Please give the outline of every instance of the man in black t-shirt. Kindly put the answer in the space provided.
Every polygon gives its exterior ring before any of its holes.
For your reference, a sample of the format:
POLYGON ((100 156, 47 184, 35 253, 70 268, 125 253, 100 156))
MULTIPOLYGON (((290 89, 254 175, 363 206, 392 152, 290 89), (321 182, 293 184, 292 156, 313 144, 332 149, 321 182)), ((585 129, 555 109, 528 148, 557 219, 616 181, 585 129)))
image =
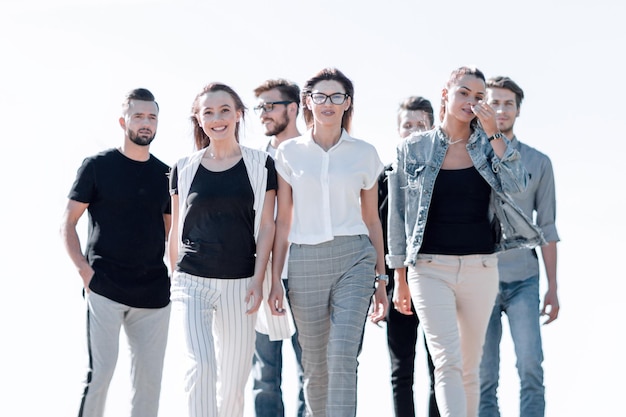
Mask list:
POLYGON ((79 411, 79 417, 103 416, 108 388, 116 366, 120 330, 123 325, 130 345, 132 373, 132 416, 157 417, 161 380, 170 316, 170 282, 164 258, 166 239, 171 222, 171 211, 168 184, 169 167, 149 153, 149 147, 156 134, 159 108, 152 93, 145 89, 135 89, 128 93, 122 106, 122 114, 119 121, 125 135, 121 148, 107 150, 85 159, 70 190, 61 229, 63 243, 82 280, 87 309, 87 336, 88 368, 79 411), (87 242, 83 253, 76 226, 85 211, 89 213, 87 242))

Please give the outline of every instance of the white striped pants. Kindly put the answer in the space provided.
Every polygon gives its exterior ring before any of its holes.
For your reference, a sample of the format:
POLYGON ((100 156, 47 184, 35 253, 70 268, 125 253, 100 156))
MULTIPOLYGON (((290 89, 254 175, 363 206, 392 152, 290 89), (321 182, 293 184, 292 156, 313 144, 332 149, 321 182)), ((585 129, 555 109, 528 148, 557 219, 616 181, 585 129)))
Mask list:
POLYGON ((255 345, 255 334, 256 314, 248 315, 245 312, 247 308, 244 300, 247 288, 251 278, 239 279, 220 279, 199 277, 176 271, 172 281, 172 301, 182 316, 186 347, 186 353, 190 363, 186 376, 185 392, 187 393, 189 417, 242 417, 244 410, 244 392, 251 368, 255 345))

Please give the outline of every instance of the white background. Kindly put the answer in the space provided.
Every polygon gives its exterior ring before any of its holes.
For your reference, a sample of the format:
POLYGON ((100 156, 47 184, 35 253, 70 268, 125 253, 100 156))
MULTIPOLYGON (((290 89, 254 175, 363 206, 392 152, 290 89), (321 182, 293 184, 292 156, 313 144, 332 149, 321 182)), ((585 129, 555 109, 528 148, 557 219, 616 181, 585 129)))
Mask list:
MULTIPOLYGON (((267 78, 283 77, 301 83, 323 67, 336 66, 355 83, 353 135, 375 144, 384 163, 391 162, 396 137, 396 107, 402 98, 419 93, 438 106, 442 86, 452 70, 462 65, 477 65, 487 76, 509 75, 521 85, 527 96, 516 126, 517 137, 551 156, 556 175, 559 235, 559 293, 562 313, 557 321, 543 328, 547 416, 595 416, 623 414, 624 371, 622 311, 624 214, 624 86, 623 55, 625 6, 617 1, 430 1, 301 1, 99 0, 0 0, 0 156, 5 192, 0 207, 0 225, 3 236, 0 365, 0 416, 76 415, 83 373, 84 308, 79 279, 61 245, 58 229, 67 194, 83 157, 122 144, 123 134, 117 123, 123 93, 135 87, 149 87, 161 105, 159 130, 151 151, 169 165, 192 150, 188 113, 195 94, 209 81, 222 81, 234 87, 250 108, 255 104, 252 90, 267 78)), ((368 323, 359 368, 359 416, 392 416, 388 355, 383 330, 368 323)), ((180 338, 174 325, 167 356, 160 416, 182 416, 180 338)), ((518 415, 518 383, 508 333, 503 342, 501 405, 505 417, 518 415)), ((107 417, 126 416, 128 392, 128 363, 123 335, 123 348, 109 400, 107 417)), ((423 344, 419 342, 417 391, 419 416, 425 416, 427 386, 423 344)), ((285 386, 288 416, 294 416, 295 384, 291 351, 287 349, 285 386)), ((244 143, 257 146, 264 138, 253 112, 248 113, 244 143)), ((252 416, 248 400, 246 417, 252 416)))

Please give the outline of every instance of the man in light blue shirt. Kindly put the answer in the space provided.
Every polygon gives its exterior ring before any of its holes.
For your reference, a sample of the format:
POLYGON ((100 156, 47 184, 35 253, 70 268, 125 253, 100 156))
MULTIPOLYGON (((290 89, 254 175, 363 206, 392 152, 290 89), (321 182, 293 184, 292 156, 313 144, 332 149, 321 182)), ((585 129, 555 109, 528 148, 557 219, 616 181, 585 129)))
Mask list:
POLYGON ((557 291, 557 243, 559 239, 555 223, 556 211, 554 177, 551 162, 548 156, 519 141, 513 132, 515 122, 520 113, 520 106, 524 96, 522 89, 508 77, 500 76, 487 80, 487 101, 497 113, 498 129, 511 140, 512 146, 520 152, 522 160, 530 176, 527 189, 523 192, 512 196, 514 200, 529 218, 533 219, 542 230, 547 244, 540 248, 547 278, 547 290, 541 308, 539 296, 539 280, 540 272, 537 252, 533 249, 513 249, 499 254, 498 265, 500 282, 498 294, 487 331, 480 370, 481 391, 479 417, 500 417, 497 395, 502 329, 501 317, 503 312, 507 315, 517 358, 516 362, 520 381, 520 417, 544 417, 545 405, 542 362, 543 354, 540 327, 540 315, 548 316, 545 325, 558 318, 559 306, 557 291))

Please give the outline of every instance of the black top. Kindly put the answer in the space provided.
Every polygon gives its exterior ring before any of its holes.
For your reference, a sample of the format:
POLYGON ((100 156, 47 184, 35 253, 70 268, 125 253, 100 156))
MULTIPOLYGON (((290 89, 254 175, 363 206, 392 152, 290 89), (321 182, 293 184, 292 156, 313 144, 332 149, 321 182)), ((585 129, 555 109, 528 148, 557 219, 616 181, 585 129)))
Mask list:
MULTIPOLYGON (((378 181, 378 209, 382 227, 383 235, 384 254, 388 254, 388 241, 387 237, 388 221, 388 194, 387 173, 392 170, 392 166, 387 164, 379 176, 378 181)), ((394 270, 388 267, 385 262, 385 268, 386 274, 390 276, 390 280, 389 284, 393 284, 393 274, 394 270)))
MULTIPOLYGON (((191 184, 189 194, 185 205, 184 222, 182 230, 182 245, 178 255, 177 270, 199 277, 233 279, 251 277, 254 273, 256 253, 256 243, 254 233, 254 196, 243 158, 238 163, 228 170, 217 172, 210 171, 200 165, 191 184)), ((266 163, 268 174, 266 190, 277 190, 277 178, 273 160, 269 156, 266 163)), ((173 192, 177 194, 177 167, 172 170, 171 185, 173 192)))
POLYGON ((495 239, 488 217, 489 204, 491 188, 473 166, 469 168, 456 170, 440 170, 435 183, 424 234, 424 240, 419 252, 427 254, 462 255, 494 253, 495 247, 495 239))
POLYGON ((171 213, 168 186, 169 167, 152 155, 148 161, 142 162, 131 160, 116 149, 111 149, 85 159, 78 171, 77 176, 68 196, 72 200, 88 203, 89 223, 85 256, 95 272, 89 286, 91 291, 125 305, 141 308, 160 308, 168 305, 170 297, 170 283, 164 257, 166 234, 163 215, 171 213))

